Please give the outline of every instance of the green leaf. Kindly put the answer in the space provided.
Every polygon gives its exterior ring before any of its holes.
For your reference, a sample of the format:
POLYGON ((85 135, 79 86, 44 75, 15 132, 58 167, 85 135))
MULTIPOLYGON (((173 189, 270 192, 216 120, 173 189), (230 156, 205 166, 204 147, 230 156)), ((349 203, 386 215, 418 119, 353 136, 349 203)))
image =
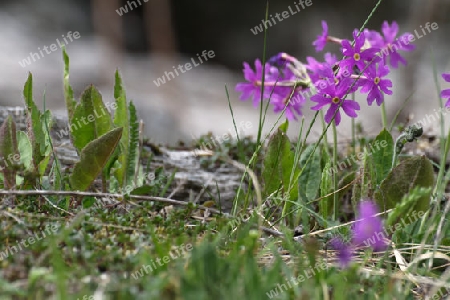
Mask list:
POLYGON ((325 165, 321 175, 320 192, 320 196, 324 198, 320 200, 319 205, 319 212, 322 217, 326 220, 332 214, 333 210, 333 197, 332 195, 325 197, 327 195, 331 193, 333 189, 332 170, 330 160, 325 165))
POLYGON ((75 107, 77 103, 74 99, 72 87, 70 85, 69 78, 69 74, 70 62, 69 57, 66 51, 65 47, 63 47, 62 50, 63 54, 64 66, 64 93, 69 122, 71 121, 75 110, 75 107))
MULTIPOLYGON (((38 109, 33 99, 32 86, 33 79, 30 72, 28 78, 24 86, 23 96, 24 96, 28 114, 28 122, 31 123, 31 127, 28 133, 32 144, 33 150, 33 160, 35 168, 37 167, 46 155, 50 146, 47 142, 48 142, 48 136, 46 133, 44 121, 50 122, 51 119, 50 112, 47 113, 43 119, 42 114, 38 109)), ((49 127, 52 125, 48 123, 49 127)))
POLYGON ((363 161, 363 167, 359 174, 359 178, 353 186, 352 199, 353 210, 354 208, 355 212, 359 202, 363 199, 372 198, 374 187, 375 189, 374 182, 375 172, 374 168, 374 164, 372 158, 366 149, 364 149, 362 163, 363 161))
POLYGON ((31 171, 33 170, 32 159, 32 145, 26 133, 19 131, 17 134, 18 145, 18 149, 20 154, 20 162, 24 167, 26 172, 27 171, 31 171))
POLYGON ((138 147, 139 149, 139 126, 137 117, 136 108, 131 100, 129 104, 130 126, 130 139, 129 152, 127 162, 127 168, 126 177, 128 186, 132 185, 135 173, 136 173, 137 163, 139 160, 138 153, 139 155, 138 147))
POLYGON ((81 152, 81 158, 79 162, 75 164, 73 172, 70 178, 71 187, 75 190, 84 191, 90 186, 100 173, 111 155, 112 155, 120 140, 122 135, 123 128, 116 128, 87 144, 85 148, 81 152))
POLYGON ((40 114, 40 123, 44 138, 44 147, 41 146, 41 154, 45 156, 48 156, 52 151, 50 140, 51 137, 47 128, 50 129, 53 125, 53 118, 50 110, 46 110, 43 114, 40 114))
POLYGON ((141 186, 132 190, 130 193, 132 195, 148 195, 153 189, 154 191, 154 185, 144 185, 142 186, 141 186))
POLYGON ((29 111, 35 104, 33 98, 32 75, 33 74, 29 73, 27 80, 24 86, 24 90, 23 93, 26 105, 29 111))
POLYGON ((117 169, 115 173, 116 178, 119 182, 119 186, 123 187, 126 183, 127 159, 128 159, 130 143, 130 127, 128 111, 126 100, 126 96, 125 91, 122 84, 122 80, 117 69, 115 76, 114 96, 116 100, 116 108, 114 118, 114 124, 118 127, 122 127, 123 131, 122 138, 120 142, 120 150, 121 152, 118 157, 118 160, 120 164, 120 168, 117 169))
MULTIPOLYGON (((403 218, 404 220, 406 216, 414 215, 420 212, 416 211, 414 214, 414 208, 418 202, 422 197, 429 197, 431 192, 431 187, 427 188, 419 187, 421 186, 417 186, 408 194, 404 195, 400 202, 398 202, 394 209, 389 213, 385 225, 387 227, 393 225, 399 222, 403 218)), ((422 211, 423 215, 426 211, 422 211)))
POLYGON ((46 170, 50 160, 51 155, 48 155, 44 157, 43 158, 38 165, 38 169, 37 167, 38 173, 41 177, 42 176, 45 174, 45 170, 46 170))
POLYGON ((87 209, 91 207, 96 203, 96 199, 93 197, 87 197, 83 199, 82 202, 83 209, 87 209))
POLYGON ((302 174, 299 178, 299 189, 303 190, 308 201, 314 200, 317 195, 321 181, 322 174, 321 173, 321 159, 319 154, 316 150, 307 165, 306 163, 308 159, 312 153, 315 145, 311 143, 303 152, 300 159, 300 167, 303 168, 302 174))
POLYGON ((10 114, 0 128, 0 169, 3 173, 4 177, 4 183, 5 189, 13 189, 16 184, 16 168, 20 161, 20 157, 18 149, 17 140, 16 125, 10 114))
POLYGON ((371 153, 373 157, 373 161, 376 173, 376 184, 380 184, 382 180, 386 178, 391 169, 392 165, 392 159, 394 152, 394 144, 393 139, 390 133, 385 129, 383 129, 371 145, 371 153))
MULTIPOLYGON (((416 187, 432 188, 434 183, 434 173, 432 163, 424 156, 414 156, 403 161, 392 170, 381 184, 380 189, 375 192, 375 199, 379 207, 383 210, 394 208, 398 203, 416 187)), ((429 193, 419 198, 413 208, 416 211, 424 211, 428 210, 430 202, 431 190, 429 193)))
POLYGON ((283 191, 288 188, 292 168, 294 161, 294 154, 291 150, 291 144, 281 125, 277 130, 277 131, 269 140, 266 153, 263 162, 262 170, 263 186, 263 198, 268 196, 277 190, 282 186, 283 187, 283 191))
POLYGON ((92 85, 86 89, 81 98, 80 102, 76 107, 70 124, 74 146, 80 151, 90 142, 96 139, 112 129, 112 124, 111 117, 107 109, 102 100, 102 96, 95 87, 92 85))

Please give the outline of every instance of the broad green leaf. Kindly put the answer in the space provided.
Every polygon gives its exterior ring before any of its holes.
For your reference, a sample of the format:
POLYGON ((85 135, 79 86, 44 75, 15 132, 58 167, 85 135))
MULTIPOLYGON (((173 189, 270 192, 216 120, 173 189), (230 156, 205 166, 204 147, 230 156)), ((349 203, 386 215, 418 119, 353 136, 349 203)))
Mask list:
MULTIPOLYGON (((430 196, 431 188, 424 188, 419 186, 415 186, 411 192, 405 195, 402 199, 388 215, 385 225, 387 227, 399 222, 402 219, 406 220, 406 216, 412 215, 417 216, 419 212, 418 211, 414 212, 414 209, 418 201, 423 197, 430 196)), ((422 214, 425 214, 425 211, 422 211, 422 214)))
POLYGON ((276 133, 269 140, 266 153, 263 162, 262 172, 263 184, 263 197, 267 197, 282 186, 288 188, 292 166, 294 162, 294 154, 291 150, 291 144, 286 134, 282 129, 278 128, 276 133))
POLYGON ((20 162, 24 167, 26 172, 27 171, 31 171, 33 170, 32 159, 32 145, 26 133, 19 131, 17 134, 18 145, 18 149, 20 154, 20 162))
POLYGON ((73 172, 69 179, 72 187, 74 190, 83 191, 87 190, 92 183, 101 172, 108 159, 112 155, 120 140, 122 135, 123 128, 116 128, 87 144, 85 148, 81 152, 81 157, 79 162, 75 164, 73 172))
POLYGON ((29 73, 27 80, 24 86, 24 89, 23 93, 25 101, 25 103, 28 109, 29 112, 34 105, 35 107, 35 104, 33 98, 33 92, 32 79, 32 75, 33 74, 29 73))
MULTIPOLYGON (((416 156, 404 160, 389 173, 385 180, 382 181, 380 188, 374 195, 380 209, 385 210, 393 208, 407 195, 416 187, 432 188, 434 183, 434 173, 432 163, 424 156, 416 156)), ((425 211, 429 208, 431 192, 419 198, 413 208, 416 211, 425 211)))
POLYGON ((142 186, 141 186, 132 190, 130 193, 132 195, 147 195, 152 191, 154 190, 154 185, 144 185, 142 186))
POLYGON ((120 76, 118 69, 115 75, 115 80, 114 95, 116 102, 116 108, 114 118, 114 124, 118 127, 123 127, 123 132, 122 137, 120 143, 120 153, 118 157, 118 160, 120 164, 120 168, 116 170, 115 175, 119 183, 119 186, 123 187, 127 181, 126 179, 127 161, 129 153, 130 141, 130 126, 129 119, 128 110, 125 91, 123 87, 122 80, 120 76))
POLYGON ((45 170, 46 170, 50 160, 51 155, 48 155, 44 157, 43 158, 40 162, 38 166, 38 173, 41 177, 42 176, 45 174, 45 170))
POLYGON ((320 186, 322 174, 321 173, 321 159, 319 154, 316 150, 307 164, 305 164, 313 152, 315 144, 308 145, 303 152, 300 159, 300 166, 303 170, 299 178, 299 189, 302 189, 305 194, 307 198, 306 200, 311 201, 315 199, 317 195, 320 186))
POLYGON ((372 155, 375 169, 376 173, 376 184, 380 184, 383 179, 387 176, 391 169, 392 165, 392 160, 394 149, 394 144, 393 139, 389 132, 385 129, 383 129, 373 142, 370 147, 371 149, 369 150, 372 155))
POLYGON ((20 162, 20 157, 18 149, 17 140, 16 126, 14 121, 10 115, 9 115, 0 128, 0 169, 3 173, 4 177, 4 185, 6 189, 11 189, 15 187, 16 183, 16 169, 20 162))
POLYGON ((112 124, 111 117, 106 107, 103 102, 100 94, 96 88, 92 85, 86 89, 81 98, 80 102, 76 107, 70 124, 74 146, 80 151, 90 142, 103 135, 112 129, 112 124))
POLYGON ((62 50, 63 54, 64 66, 64 93, 69 122, 71 121, 75 110, 76 103, 77 103, 74 99, 72 87, 70 86, 69 77, 70 62, 69 57, 66 51, 65 47, 63 47, 62 50))
POLYGON ((41 154, 45 156, 48 156, 52 151, 50 142, 50 138, 51 138, 48 130, 53 127, 53 118, 51 114, 50 110, 46 110, 43 114, 40 115, 40 123, 42 127, 42 131, 44 136, 44 146, 41 150, 41 154))
MULTIPOLYGON (((48 151, 47 149, 49 148, 48 141, 41 113, 38 109, 33 99, 32 86, 33 79, 30 72, 28 78, 24 86, 23 96, 24 96, 28 114, 28 122, 31 122, 31 128, 28 133, 32 144, 33 150, 33 160, 35 168, 37 167, 45 156, 48 151)), ((48 121, 48 114, 43 119, 48 121)))

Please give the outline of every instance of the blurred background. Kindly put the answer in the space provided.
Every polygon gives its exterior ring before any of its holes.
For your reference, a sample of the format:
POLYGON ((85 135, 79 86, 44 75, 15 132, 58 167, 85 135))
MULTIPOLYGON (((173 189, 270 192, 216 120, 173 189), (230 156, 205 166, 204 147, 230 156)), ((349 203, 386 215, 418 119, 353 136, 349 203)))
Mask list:
MULTIPOLYGON (((266 2, 258 0, 201 1, 159 0, 44 0, 38 1, 26 0, 14 1, 1 0, 0 8, 0 105, 23 105, 22 88, 29 72, 33 72, 35 101, 42 107, 44 90, 47 104, 55 114, 66 114, 62 86, 63 62, 59 45, 65 38, 71 62, 70 79, 77 99, 89 84, 95 84, 100 89, 105 102, 113 102, 114 71, 118 67, 124 80, 128 98, 135 102, 140 116, 145 122, 146 135, 155 143, 175 144, 179 139, 186 142, 210 131, 221 136, 234 128, 224 87, 228 88, 236 123, 251 122, 253 126, 242 133, 255 136, 258 124, 258 110, 253 108, 251 101, 242 102, 234 88, 237 82, 243 81, 242 62, 247 60, 252 66, 255 58, 262 58, 264 33, 255 34, 250 30, 260 25, 265 14, 266 2), (198 64, 198 57, 204 50, 215 52, 213 57, 159 86, 155 83, 174 67, 194 60, 198 64), (57 44, 57 50, 48 54, 42 49, 57 44), (79 32, 79 38, 68 39, 69 33, 79 32)), ((418 47, 413 53, 404 53, 409 63, 390 74, 395 86, 393 96, 386 97, 389 121, 413 91, 413 97, 399 121, 411 118, 413 123, 438 108, 437 91, 433 78, 432 52, 436 61, 438 74, 450 71, 448 44, 450 0, 392 0, 383 2, 367 25, 371 29, 380 30, 382 22, 396 20, 400 26, 400 33, 417 31, 428 22, 436 22, 440 28, 413 42, 418 47)), ((292 8, 296 13, 268 28, 267 57, 280 52, 287 52, 303 61, 309 55, 323 61, 323 53, 315 53, 311 43, 322 32, 320 20, 328 21, 330 35, 350 39, 352 30, 361 26, 377 2, 366 0, 312 0, 312 6, 302 8, 297 1, 289 0, 270 1, 270 14, 281 13, 292 8)), ((362 108, 359 120, 370 135, 380 131, 381 122, 378 106, 366 107, 364 95, 357 98, 362 108)), ((339 129, 340 137, 350 137, 349 118, 344 117, 339 129)), ((265 133, 270 129, 279 116, 269 111, 265 133)), ((303 109, 308 123, 313 114, 308 103, 303 109)), ((297 136, 299 126, 299 121, 290 127, 290 135, 297 136)), ((339 48, 334 45, 328 45, 324 50, 338 54, 339 48)), ((439 124, 431 122, 427 131, 437 130, 439 124)), ((315 138, 320 132, 320 126, 314 128, 311 138, 315 138)), ((442 87, 450 88, 449 83, 445 84, 439 75, 439 82, 442 87)))

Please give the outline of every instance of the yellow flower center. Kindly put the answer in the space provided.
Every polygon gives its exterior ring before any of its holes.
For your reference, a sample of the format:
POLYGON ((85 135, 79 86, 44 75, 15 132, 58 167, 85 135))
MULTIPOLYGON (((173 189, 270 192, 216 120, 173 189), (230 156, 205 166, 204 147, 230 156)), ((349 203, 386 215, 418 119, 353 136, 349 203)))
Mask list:
POLYGON ((340 101, 340 99, 338 97, 334 97, 333 99, 332 97, 332 101, 334 104, 338 104, 340 101))
POLYGON ((353 56, 353 57, 355 61, 359 61, 360 59, 361 58, 359 53, 355 53, 353 56))
POLYGON ((379 84, 380 80, 380 78, 379 77, 375 77, 374 79, 374 83, 377 84, 379 84))

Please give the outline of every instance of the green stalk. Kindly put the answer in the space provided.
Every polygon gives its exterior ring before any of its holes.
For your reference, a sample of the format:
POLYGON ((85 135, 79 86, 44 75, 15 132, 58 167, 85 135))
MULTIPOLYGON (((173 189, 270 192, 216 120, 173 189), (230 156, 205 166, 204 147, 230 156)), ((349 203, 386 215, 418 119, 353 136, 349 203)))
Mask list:
MULTIPOLYGON (((351 125, 352 143, 352 154, 355 155, 356 155, 356 125, 355 118, 351 118, 351 125)), ((352 93, 352 100, 355 101, 355 93, 352 93)))
POLYGON ((441 157, 440 167, 436 183, 433 194, 438 193, 438 198, 436 199, 440 200, 442 197, 443 191, 445 190, 445 186, 442 186, 442 183, 445 170, 445 167, 448 155, 448 152, 450 148, 450 130, 449 128, 445 144, 443 155, 442 159, 441 157))
POLYGON ((382 124, 385 129, 387 129, 388 128, 387 119, 385 104, 384 100, 381 105, 381 110, 382 124))
MULTIPOLYGON (((329 147, 327 135, 324 135, 324 139, 323 137, 324 142, 324 146, 325 150, 329 158, 329 147)), ((326 131, 326 128, 327 126, 324 119, 324 115, 323 110, 320 110, 320 116, 322 124, 323 131, 326 131)))
MULTIPOLYGON (((333 192, 334 190, 333 197, 333 221, 337 221, 337 207, 338 195, 336 191, 338 190, 338 177, 337 172, 333 172, 333 192)), ((337 143, 337 133, 336 124, 335 120, 332 121, 333 139, 333 164, 334 170, 338 170, 337 165, 337 158, 338 154, 337 143)))
POLYGON ((447 139, 445 139, 445 124, 444 119, 443 112, 442 110, 444 106, 440 93, 441 89, 437 75, 437 67, 435 58, 433 50, 431 48, 431 55, 433 70, 433 77, 436 87, 437 96, 438 102, 440 109, 440 131, 441 129, 440 139, 441 151, 440 156, 441 156, 439 172, 433 194, 437 194, 437 199, 440 200, 445 189, 445 184, 443 187, 443 180, 447 158, 449 149, 450 137, 450 128, 448 134, 447 139), (443 150, 442 146, 445 140, 445 146, 443 150))

